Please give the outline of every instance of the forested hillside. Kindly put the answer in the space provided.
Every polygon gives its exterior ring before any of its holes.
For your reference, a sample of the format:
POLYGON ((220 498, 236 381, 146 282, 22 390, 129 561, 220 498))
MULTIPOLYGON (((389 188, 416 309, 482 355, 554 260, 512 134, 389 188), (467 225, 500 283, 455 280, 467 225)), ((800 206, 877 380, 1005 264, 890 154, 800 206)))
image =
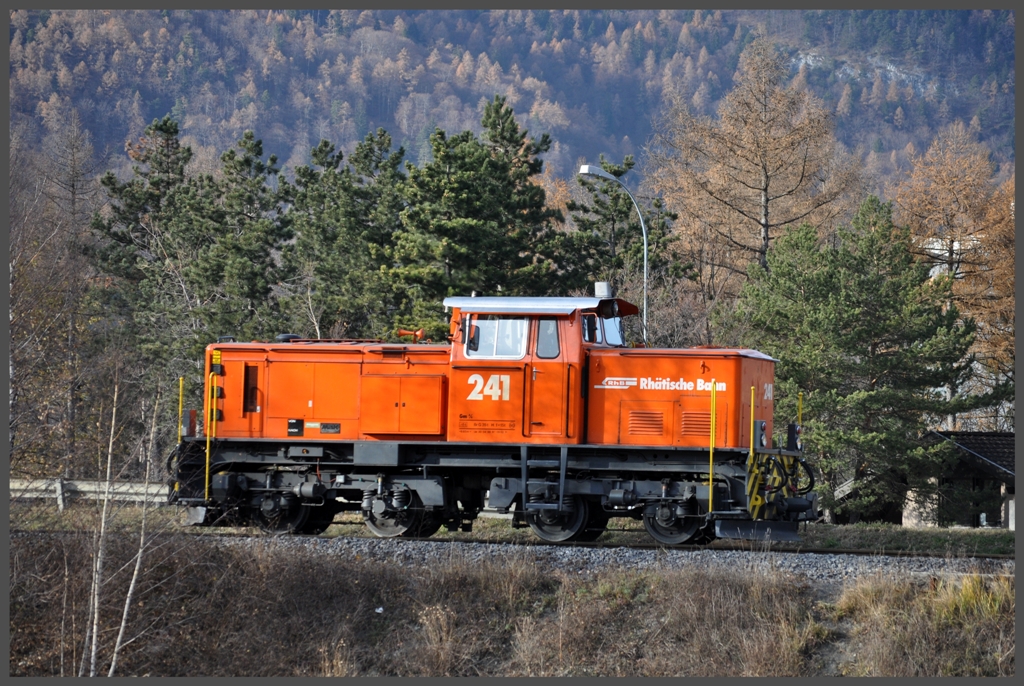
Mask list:
POLYGON ((267 340, 287 330, 309 338, 398 338, 397 329, 423 329, 437 342, 448 330, 441 301, 448 295, 575 295, 603 279, 634 303, 650 295, 649 331, 627 330, 626 339, 662 346, 749 345, 779 358, 780 426, 793 419, 796 393, 805 394, 808 450, 823 479, 823 495, 849 478, 889 484, 862 507, 899 506, 909 487, 937 485, 942 455, 919 444, 927 428, 1012 429, 1015 339, 1014 13, 1009 11, 844 12, 834 11, 18 11, 10 13, 10 442, 12 474, 79 476, 95 474, 97 456, 118 449, 130 474, 173 443, 179 377, 190 408, 200 405, 202 349, 222 335, 267 340), (638 207, 617 182, 577 177, 579 161, 597 165, 636 192, 638 207), (642 228, 650 241, 649 289, 645 289, 642 228))
POLYGON ((393 10, 181 11, 19 11, 10 13, 11 110, 14 121, 38 126, 62 100, 74 104, 107 165, 124 165, 117 154, 153 120, 171 114, 196 152, 195 165, 212 171, 218 156, 251 128, 287 170, 308 162, 311 149, 323 138, 348 152, 368 133, 382 126, 417 164, 430 158, 429 134, 437 127, 450 133, 481 130, 482 103, 499 93, 508 99, 525 129, 553 136, 544 163, 557 176, 569 176, 579 158, 637 156, 652 132, 652 122, 672 99, 682 100, 699 113, 711 114, 732 84, 740 53, 760 27, 787 52, 791 69, 836 114, 838 139, 865 160, 874 175, 884 179, 906 165, 907 152, 924 150, 939 128, 958 118, 974 127, 998 164, 1014 160, 1014 13, 1010 11, 578 11, 397 11, 393 10))

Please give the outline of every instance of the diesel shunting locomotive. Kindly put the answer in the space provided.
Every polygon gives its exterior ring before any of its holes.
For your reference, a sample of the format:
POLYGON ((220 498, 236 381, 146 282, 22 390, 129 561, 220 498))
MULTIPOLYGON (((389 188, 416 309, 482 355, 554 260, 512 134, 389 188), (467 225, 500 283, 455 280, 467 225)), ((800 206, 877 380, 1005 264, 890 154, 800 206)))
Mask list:
POLYGON ((170 462, 172 500, 188 508, 190 523, 212 526, 258 526, 275 533, 319 534, 343 511, 361 512, 367 526, 378 536, 427 537, 441 528, 469 530, 484 506, 512 515, 514 525, 528 525, 542 540, 558 542, 595 540, 615 517, 641 519, 649 535, 665 545, 699 542, 716 537, 792 539, 799 523, 817 517, 812 473, 801 456, 799 417, 773 441, 774 359, 755 350, 727 348, 658 349, 628 346, 623 337, 623 318, 638 314, 638 307, 615 297, 452 297, 443 301, 450 318, 449 344, 431 344, 417 331, 409 344, 359 340, 305 340, 286 333, 273 342, 242 343, 226 337, 206 349, 202 431, 186 420, 170 462))

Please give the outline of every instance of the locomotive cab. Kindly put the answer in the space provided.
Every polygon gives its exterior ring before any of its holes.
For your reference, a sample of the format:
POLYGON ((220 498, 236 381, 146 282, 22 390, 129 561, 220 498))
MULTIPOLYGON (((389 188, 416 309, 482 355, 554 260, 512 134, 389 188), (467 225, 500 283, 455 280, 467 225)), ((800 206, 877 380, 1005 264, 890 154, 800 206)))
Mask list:
POLYGON ((591 298, 473 298, 446 298, 444 305, 451 308, 451 370, 449 378, 448 437, 454 441, 579 444, 585 441, 585 385, 589 349, 623 347, 620 317, 639 313, 637 307, 623 300, 591 298))

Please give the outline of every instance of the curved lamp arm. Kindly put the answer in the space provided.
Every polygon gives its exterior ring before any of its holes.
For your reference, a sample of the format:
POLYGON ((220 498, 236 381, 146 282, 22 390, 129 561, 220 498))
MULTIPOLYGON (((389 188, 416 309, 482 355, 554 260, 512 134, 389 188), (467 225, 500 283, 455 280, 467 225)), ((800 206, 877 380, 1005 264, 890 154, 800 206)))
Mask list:
POLYGON ((632 202, 639 216, 642 231, 644 252, 643 310, 642 321, 642 333, 645 346, 648 345, 647 311, 648 293, 648 239, 647 232, 641 211, 635 199, 627 188, 618 178, 596 165, 581 165, 579 175, 599 178, 617 183, 626 193, 632 202))

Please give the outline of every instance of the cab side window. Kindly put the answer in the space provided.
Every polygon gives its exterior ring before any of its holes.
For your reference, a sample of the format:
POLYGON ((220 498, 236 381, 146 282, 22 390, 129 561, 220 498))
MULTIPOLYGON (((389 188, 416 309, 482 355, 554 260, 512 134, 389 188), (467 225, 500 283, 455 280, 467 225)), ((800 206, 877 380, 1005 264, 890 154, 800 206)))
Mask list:
POLYGON ((525 317, 512 317, 496 315, 478 315, 470 320, 470 336, 467 342, 465 353, 468 358, 511 359, 520 359, 525 356, 529 319, 525 317))
POLYGON ((594 314, 584 314, 582 318, 583 328, 583 338, 584 342, 593 343, 602 343, 601 327, 598 322, 598 317, 594 314))
POLYGON ((244 413, 250 413, 257 412, 259 407, 258 392, 258 367, 254 365, 245 365, 244 371, 243 410, 244 413))
POLYGON ((545 359, 550 359, 557 358, 560 352, 557 320, 550 318, 541 318, 538 322, 538 332, 536 348, 537 357, 545 359))

